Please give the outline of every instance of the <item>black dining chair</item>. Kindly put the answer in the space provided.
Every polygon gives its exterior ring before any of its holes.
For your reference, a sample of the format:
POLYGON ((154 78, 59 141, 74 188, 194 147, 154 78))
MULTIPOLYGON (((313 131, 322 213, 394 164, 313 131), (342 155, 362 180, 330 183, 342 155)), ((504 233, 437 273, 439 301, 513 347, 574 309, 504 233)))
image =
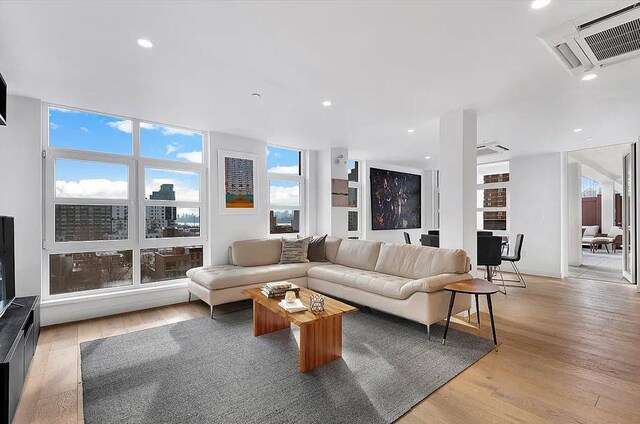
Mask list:
POLYGON ((517 234, 516 239, 513 255, 503 255, 501 259, 510 263, 511 263, 518 280, 505 280, 507 281, 511 281, 519 283, 519 285, 510 285, 513 287, 517 287, 526 288, 526 283, 517 265, 521 258, 521 254, 522 250, 524 235, 522 234, 517 234))
POLYGON ((406 244, 411 244, 410 234, 408 232, 404 232, 404 239, 406 244))
POLYGON ((423 234, 421 237, 421 244, 424 246, 435 247, 439 247, 439 235, 423 234))
POLYGON ((503 289, 502 293, 506 295, 506 288, 500 266, 502 263, 502 238, 498 236, 477 237, 477 263, 479 267, 482 266, 486 267, 486 280, 493 281, 494 270, 495 271, 499 272, 502 282, 503 289))
POLYGON ((439 230, 428 230, 427 233, 429 235, 438 235, 439 237, 439 230))

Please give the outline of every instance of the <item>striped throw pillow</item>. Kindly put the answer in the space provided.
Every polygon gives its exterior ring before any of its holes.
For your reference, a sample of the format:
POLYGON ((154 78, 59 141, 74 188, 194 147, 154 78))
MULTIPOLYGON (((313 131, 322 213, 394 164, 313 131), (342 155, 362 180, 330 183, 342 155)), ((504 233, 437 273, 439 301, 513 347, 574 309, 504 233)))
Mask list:
POLYGON ((309 262, 307 256, 310 237, 298 239, 290 239, 282 238, 282 246, 280 264, 292 263, 302 263, 309 262))

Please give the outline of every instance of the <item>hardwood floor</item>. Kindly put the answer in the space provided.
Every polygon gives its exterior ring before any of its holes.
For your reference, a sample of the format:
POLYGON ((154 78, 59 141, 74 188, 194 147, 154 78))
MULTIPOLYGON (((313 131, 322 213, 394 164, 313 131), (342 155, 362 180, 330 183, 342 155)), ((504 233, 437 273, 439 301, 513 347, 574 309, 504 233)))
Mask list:
MULTIPOLYGON (((626 423, 640 422, 640 298, 635 286, 576 279, 564 280, 528 277, 528 289, 509 288, 507 297, 496 293, 493 298, 500 350, 490 353, 409 411, 399 422, 408 424, 431 423, 498 423, 509 422, 626 423)), ((29 373, 14 423, 82 423, 82 387, 80 375, 79 346, 81 342, 209 315, 209 307, 199 301, 44 328, 29 373)), ((452 327, 491 338, 486 302, 481 302, 482 329, 478 330, 464 320, 452 320, 452 327)), ((225 305, 219 312, 231 311, 239 305, 225 305)))

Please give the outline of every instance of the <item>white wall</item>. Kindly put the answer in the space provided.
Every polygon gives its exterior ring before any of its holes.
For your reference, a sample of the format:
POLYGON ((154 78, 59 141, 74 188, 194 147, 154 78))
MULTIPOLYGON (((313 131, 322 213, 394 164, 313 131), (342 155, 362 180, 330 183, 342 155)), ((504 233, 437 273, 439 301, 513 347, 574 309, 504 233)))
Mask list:
POLYGON ((563 153, 546 153, 546 154, 526 156, 513 158, 510 162, 511 218, 511 238, 515 241, 515 235, 519 233, 524 234, 523 256, 519 266, 523 273, 554 277, 561 277, 563 264, 563 223, 566 219, 566 214, 563 210, 563 200, 565 176, 563 170, 563 153))
POLYGON ((431 199, 432 193, 431 178, 426 184, 423 170, 395 165, 386 163, 369 161, 361 161, 364 171, 362 184, 364 196, 363 201, 363 230, 362 238, 369 240, 377 240, 392 243, 404 243, 404 231, 409 233, 413 244, 419 244, 421 234, 426 233, 427 229, 431 228, 432 219, 432 210, 431 199), (399 230, 372 230, 371 213, 370 168, 376 168, 419 175, 423 176, 421 187, 421 228, 417 229, 399 230))
POLYGON ((22 296, 40 294, 41 290, 42 205, 41 111, 41 101, 34 99, 15 96, 8 96, 7 127, 0 126, 0 215, 13 216, 15 221, 16 296, 22 296))
POLYGON ((567 168, 567 208, 568 242, 567 246, 568 254, 568 265, 573 266, 580 266, 582 263, 582 204, 582 186, 581 182, 582 174, 582 165, 577 162, 570 162, 567 168))
POLYGON ((228 263, 228 248, 233 241, 244 239, 259 238, 268 236, 269 229, 268 216, 268 184, 266 172, 266 142, 258 140, 227 134, 215 132, 210 132, 210 169, 209 173, 210 225, 209 241, 211 248, 211 264, 223 264, 228 263), (258 208, 257 214, 221 214, 220 209, 219 195, 220 183, 218 177, 218 149, 257 154, 259 159, 258 170, 258 180, 256 184, 256 189, 258 208))

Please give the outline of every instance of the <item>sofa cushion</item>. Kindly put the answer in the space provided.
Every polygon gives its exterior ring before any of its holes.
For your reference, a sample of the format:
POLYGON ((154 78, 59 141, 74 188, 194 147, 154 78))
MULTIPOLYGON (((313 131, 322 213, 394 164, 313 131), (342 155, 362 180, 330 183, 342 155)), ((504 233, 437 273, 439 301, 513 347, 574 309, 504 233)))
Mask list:
POLYGON ((619 227, 615 226, 612 226, 607 235, 608 238, 614 238, 618 236, 623 234, 623 230, 619 227))
POLYGON ((439 274, 452 273, 462 274, 468 272, 467 263, 467 255, 464 250, 439 248, 401 244, 389 244, 385 243, 380 247, 380 251, 375 268, 377 272, 405 277, 405 278, 416 279, 434 276, 439 274))
POLYGON ((593 237, 597 235, 599 230, 599 226, 595 225, 597 226, 583 226, 583 227, 585 230, 583 234, 583 237, 593 237))
POLYGON ((334 262, 337 264, 359 269, 373 271, 375 267, 382 242, 377 241, 357 240, 352 240, 346 239, 341 242, 338 248, 337 254, 334 262))
POLYGON ((187 276, 193 281, 211 290, 215 290, 233 287, 239 287, 247 285, 264 283, 284 280, 303 277, 307 276, 307 270, 319 263, 307 262, 308 263, 278 264, 249 267, 242 267, 230 265, 221 265, 215 266, 194 268, 187 271, 187 276))
POLYGON ((326 254, 326 243, 327 235, 322 236, 315 236, 311 237, 309 242, 308 249, 307 257, 309 261, 316 262, 323 262, 327 261, 326 254))
POLYGON ((336 256, 340 245, 343 239, 336 237, 332 236, 328 236, 325 241, 325 252, 327 261, 335 262, 336 256))
POLYGON ((397 299, 405 299, 416 291, 403 291, 404 285, 410 290, 410 280, 405 278, 379 273, 374 271, 360 270, 336 264, 320 265, 309 270, 308 275, 310 277, 335 283, 397 299))
POLYGON ((252 240, 234 241, 231 246, 232 258, 232 264, 240 266, 249 267, 276 264, 280 262, 282 246, 281 239, 256 239, 252 240))
POLYGON ((290 239, 282 238, 282 248, 280 260, 280 264, 299 263, 305 263, 310 261, 307 259, 309 240, 310 242, 310 237, 304 237, 306 238, 290 239))

